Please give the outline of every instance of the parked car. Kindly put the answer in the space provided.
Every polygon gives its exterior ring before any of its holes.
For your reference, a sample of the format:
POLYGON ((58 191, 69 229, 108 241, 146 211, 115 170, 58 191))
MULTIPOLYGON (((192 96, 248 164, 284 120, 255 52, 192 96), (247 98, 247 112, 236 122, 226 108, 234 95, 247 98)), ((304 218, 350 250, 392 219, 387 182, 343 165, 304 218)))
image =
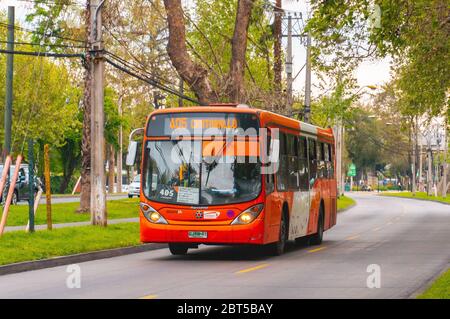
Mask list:
POLYGON ((129 198, 133 198, 133 196, 140 196, 140 179, 141 175, 139 174, 134 178, 132 182, 128 187, 128 196, 129 198))
POLYGON ((368 191, 368 192, 372 191, 372 187, 369 185, 364 184, 363 186, 362 184, 361 191, 368 191))
MULTIPOLYGON (((16 182, 14 193, 12 199, 11 204, 15 205, 18 202, 22 200, 29 200, 29 170, 28 165, 22 164, 20 167, 18 178, 16 182)), ((35 176, 34 187, 34 193, 36 194, 39 188, 42 187, 42 183, 40 179, 35 176)), ((0 202, 3 202, 3 195, 7 196, 6 195, 9 189, 9 182, 5 187, 3 194, 0 194, 0 202)), ((15 169, 15 165, 10 166, 10 176, 12 177, 15 169)), ((3 165, 0 165, 0 177, 3 172, 3 165)))

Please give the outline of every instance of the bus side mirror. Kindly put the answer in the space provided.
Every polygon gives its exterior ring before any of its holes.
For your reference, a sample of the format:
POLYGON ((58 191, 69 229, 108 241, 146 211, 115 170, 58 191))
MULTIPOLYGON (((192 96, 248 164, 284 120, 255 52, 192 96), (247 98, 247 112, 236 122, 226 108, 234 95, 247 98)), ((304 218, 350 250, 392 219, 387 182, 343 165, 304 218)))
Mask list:
POLYGON ((134 141, 130 141, 129 143, 127 156, 126 159, 126 165, 128 166, 132 166, 135 164, 136 160, 138 142, 134 141))
POLYGON ((275 138, 271 138, 270 142, 269 155, 269 162, 272 163, 277 163, 279 158, 279 150, 280 148, 279 139, 275 138))

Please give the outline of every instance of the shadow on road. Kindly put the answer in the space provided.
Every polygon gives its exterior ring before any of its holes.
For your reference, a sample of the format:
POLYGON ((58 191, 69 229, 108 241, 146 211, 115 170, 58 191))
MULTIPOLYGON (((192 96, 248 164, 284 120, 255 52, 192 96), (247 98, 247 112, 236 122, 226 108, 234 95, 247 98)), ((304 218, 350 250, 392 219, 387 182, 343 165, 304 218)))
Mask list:
MULTIPOLYGON (((189 249, 188 255, 182 256, 172 256, 167 249, 167 256, 150 259, 153 261, 157 260, 166 261, 178 261, 182 260, 189 261, 258 261, 277 257, 272 255, 268 251, 268 247, 262 246, 243 245, 241 246, 218 246, 200 245, 198 249, 189 249)), ((297 252, 304 251, 312 247, 320 247, 318 246, 309 246, 306 240, 305 240, 300 243, 288 242, 283 256, 297 252)))

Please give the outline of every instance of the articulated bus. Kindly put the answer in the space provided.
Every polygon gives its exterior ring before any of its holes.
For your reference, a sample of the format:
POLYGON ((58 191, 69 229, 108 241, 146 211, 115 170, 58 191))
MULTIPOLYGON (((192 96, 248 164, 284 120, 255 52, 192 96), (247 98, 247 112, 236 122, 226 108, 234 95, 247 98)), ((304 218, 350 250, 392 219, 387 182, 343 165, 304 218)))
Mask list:
POLYGON ((263 245, 274 255, 281 255, 288 240, 300 240, 306 238, 312 244, 321 244, 324 231, 336 224, 337 204, 337 191, 334 156, 334 137, 331 129, 324 129, 264 110, 254 109, 244 105, 222 105, 203 107, 170 108, 155 111, 149 115, 144 132, 141 163, 140 226, 141 241, 145 243, 168 243, 172 255, 185 255, 189 248, 196 248, 201 244, 240 244, 263 245))

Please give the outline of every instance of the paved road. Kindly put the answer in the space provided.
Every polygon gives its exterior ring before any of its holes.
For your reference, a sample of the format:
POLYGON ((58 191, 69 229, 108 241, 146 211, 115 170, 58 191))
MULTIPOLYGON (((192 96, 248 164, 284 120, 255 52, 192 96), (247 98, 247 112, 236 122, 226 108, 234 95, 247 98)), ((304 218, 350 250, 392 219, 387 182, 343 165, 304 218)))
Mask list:
POLYGON ((429 202, 355 194, 358 205, 338 215, 338 225, 326 233, 323 245, 319 247, 296 246, 292 244, 285 255, 278 257, 268 257, 251 248, 237 247, 202 247, 186 256, 171 256, 167 249, 89 262, 81 263, 81 289, 67 289, 66 284, 67 274, 66 266, 4 276, 0 277, 0 297, 5 298, 169 298, 403 298, 409 297, 450 263, 450 206, 429 202), (368 275, 367 266, 375 263, 381 267, 381 288, 367 289, 366 282, 368 275))

